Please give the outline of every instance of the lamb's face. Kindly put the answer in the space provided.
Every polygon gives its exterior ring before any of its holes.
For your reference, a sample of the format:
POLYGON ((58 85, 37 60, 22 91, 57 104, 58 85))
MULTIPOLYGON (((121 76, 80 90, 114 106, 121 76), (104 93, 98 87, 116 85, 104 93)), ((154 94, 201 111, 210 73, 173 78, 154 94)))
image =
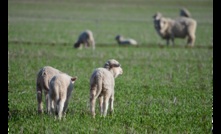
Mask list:
POLYGON ((114 59, 110 59, 112 60, 109 60, 105 63, 104 68, 108 69, 109 70, 113 73, 115 79, 117 76, 124 74, 123 73, 123 69, 121 67, 120 63, 114 59))

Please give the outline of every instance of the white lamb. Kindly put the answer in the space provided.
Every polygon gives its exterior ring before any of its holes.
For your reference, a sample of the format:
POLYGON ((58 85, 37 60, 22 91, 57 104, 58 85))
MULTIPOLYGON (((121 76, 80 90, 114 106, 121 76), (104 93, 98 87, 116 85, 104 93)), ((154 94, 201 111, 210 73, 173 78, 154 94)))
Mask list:
POLYGON ((51 109, 52 112, 58 114, 58 119, 61 120, 62 116, 65 116, 68 105, 69 99, 70 101, 71 94, 73 90, 75 81, 76 81, 77 77, 72 77, 64 73, 62 74, 56 74, 56 75, 52 77, 49 87, 50 87, 49 93, 51 109))
POLYGON ((195 38, 195 32, 197 27, 197 23, 195 19, 184 17, 180 17, 174 20, 169 18, 161 17, 157 20, 155 20, 155 28, 157 32, 162 38, 167 40, 167 45, 169 45, 169 41, 171 40, 174 46, 174 39, 177 38, 186 38, 187 36, 187 45, 192 47, 194 46, 195 38))
POLYGON ((53 76, 57 74, 62 73, 62 72, 57 69, 54 68, 50 66, 46 66, 42 68, 41 68, 38 73, 37 75, 36 86, 37 95, 38 107, 38 111, 39 113, 43 113, 43 108, 42 97, 42 93, 44 89, 46 104, 46 111, 48 112, 50 111, 49 94, 49 84, 50 80, 53 76))
POLYGON ((74 48, 78 48, 82 49, 83 45, 82 47, 83 44, 85 48, 87 48, 91 46, 92 46, 93 49, 95 49, 95 42, 92 31, 88 30, 86 30, 82 32, 79 36, 77 42, 75 42, 74 47, 74 48))
POLYGON ((107 113, 108 106, 108 102, 110 102, 110 109, 111 113, 113 113, 114 91, 115 81, 114 79, 123 74, 123 71, 121 67, 120 66, 119 62, 113 59, 109 60, 105 63, 104 68, 99 68, 95 69, 91 76, 90 81, 90 110, 93 117, 94 119, 95 117, 95 105, 97 97, 99 97, 99 104, 100 108, 101 116, 103 115, 105 117, 107 113))
POLYGON ((115 38, 119 45, 137 45, 137 41, 133 39, 126 39, 122 36, 121 35, 117 35, 115 38))

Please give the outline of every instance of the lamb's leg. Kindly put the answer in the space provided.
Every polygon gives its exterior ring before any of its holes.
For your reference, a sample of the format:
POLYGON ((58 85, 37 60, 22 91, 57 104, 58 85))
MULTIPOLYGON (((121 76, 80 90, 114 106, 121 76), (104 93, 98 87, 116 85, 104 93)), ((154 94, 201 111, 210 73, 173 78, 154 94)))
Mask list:
POLYGON ((51 107, 50 106, 49 92, 46 90, 45 89, 45 93, 46 107, 46 112, 49 113, 51 107))
POLYGON ((60 99, 60 101, 58 107, 58 119, 61 120, 62 116, 63 112, 62 114, 64 105, 65 102, 65 99, 64 98, 60 99))
POLYGON ((110 96, 106 96, 104 97, 103 108, 103 116, 105 117, 107 113, 108 107, 108 102, 110 98, 110 96))
POLYGON ((114 100, 114 96, 113 94, 110 98, 110 113, 113 114, 114 110, 113 106, 114 100))
POLYGON ((38 113, 43 113, 43 109, 42 98, 42 88, 38 85, 36 86, 37 94, 38 108, 38 113))
POLYGON ((96 114, 95 113, 95 106, 96 100, 95 96, 96 94, 96 90, 95 89, 91 89, 90 92, 90 110, 93 117, 94 119, 96 114))
POLYGON ((103 96, 99 96, 99 100, 100 112, 102 116, 103 113, 103 96))

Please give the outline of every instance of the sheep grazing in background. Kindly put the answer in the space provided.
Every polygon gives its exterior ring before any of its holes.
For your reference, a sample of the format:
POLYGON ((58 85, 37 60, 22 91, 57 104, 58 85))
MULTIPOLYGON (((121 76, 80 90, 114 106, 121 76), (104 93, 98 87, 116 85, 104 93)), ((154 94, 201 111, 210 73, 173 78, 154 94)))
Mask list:
POLYGON ((171 40, 174 46, 174 38, 186 38, 187 36, 187 45, 192 46, 193 48, 195 41, 195 32, 197 27, 197 23, 194 19, 190 18, 186 18, 182 17, 184 18, 179 18, 175 20, 165 18, 161 18, 159 21, 160 28, 160 32, 159 32, 162 37, 167 40, 167 44, 169 44, 169 40, 171 40))
POLYGON ((181 10, 180 8, 180 16, 185 17, 191 18, 191 14, 186 8, 182 8, 181 10))
POLYGON ((38 111, 39 113, 43 113, 43 109, 42 96, 43 89, 44 89, 46 104, 46 109, 48 113, 50 111, 49 94, 49 84, 50 80, 53 76, 57 74, 62 73, 62 72, 50 66, 46 66, 42 68, 41 68, 37 75, 36 87, 37 95, 38 107, 38 111))
POLYGON ((61 120, 62 116, 65 116, 68 105, 69 99, 70 101, 71 94, 74 88, 74 84, 77 78, 78 77, 72 77, 64 73, 62 74, 57 74, 51 78, 49 86, 50 87, 49 94, 51 110, 50 113, 52 110, 53 114, 54 112, 58 114, 58 119, 61 120))
POLYGON ((82 49, 83 45, 86 49, 87 48, 91 46, 94 50, 95 48, 95 42, 92 31, 88 30, 86 30, 80 34, 77 41, 76 43, 75 41, 74 48, 78 48, 82 49))
POLYGON ((195 38, 195 32, 197 27, 197 23, 195 19, 184 17, 180 17, 174 20, 169 18, 161 17, 157 20, 154 20, 154 25, 157 32, 162 38, 167 40, 167 45, 169 45, 169 41, 171 40, 174 46, 174 39, 177 38, 186 38, 187 36, 187 45, 191 46, 192 47, 194 46, 195 38))
POLYGON ((119 45, 137 45, 137 41, 133 39, 126 39, 122 36, 121 35, 117 35, 115 38, 119 45))
POLYGON ((93 117, 94 119, 95 117, 95 103, 98 96, 99 98, 99 103, 101 115, 105 117, 107 113, 108 107, 108 102, 110 102, 110 109, 111 113, 113 113, 114 91, 115 84, 115 80, 114 79, 123 74, 123 71, 119 63, 119 62, 114 59, 111 59, 106 62, 103 68, 99 68, 95 69, 91 76, 90 81, 90 110, 93 117))

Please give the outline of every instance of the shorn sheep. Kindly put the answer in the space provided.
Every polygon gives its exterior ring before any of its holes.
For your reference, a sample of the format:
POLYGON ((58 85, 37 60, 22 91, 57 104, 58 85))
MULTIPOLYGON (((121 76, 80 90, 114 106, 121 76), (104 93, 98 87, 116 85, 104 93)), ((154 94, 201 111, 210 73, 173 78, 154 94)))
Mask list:
POLYGON ((174 46, 174 39, 177 38, 186 38, 187 36, 187 45, 192 47, 194 46, 195 38, 195 32, 197 27, 197 23, 194 19, 186 17, 180 17, 174 20, 169 18, 162 17, 158 17, 156 20, 156 17, 153 16, 154 20, 154 25, 157 32, 162 38, 167 40, 167 45, 169 45, 169 41, 171 40, 174 46))
POLYGON ((58 119, 61 120, 62 116, 65 116, 66 114, 67 109, 69 100, 70 100, 71 94, 74 88, 74 84, 77 78, 78 77, 72 77, 64 73, 62 74, 57 74, 54 76, 52 78, 49 85, 50 88, 49 93, 50 103, 51 109, 50 113, 52 112, 58 114, 58 119))
POLYGON ((126 39, 121 35, 117 35, 115 38, 119 45, 137 45, 137 41, 133 39, 126 39))
POLYGON ((37 97, 38 107, 38 111, 39 113, 43 113, 43 108, 42 97, 42 93, 44 90, 45 95, 46 111, 48 112, 50 111, 49 94, 49 84, 50 80, 53 76, 57 74, 62 73, 62 72, 57 69, 54 68, 50 66, 46 66, 42 68, 41 68, 38 73, 37 76, 36 85, 37 97))
POLYGON ((78 48, 82 49, 83 45, 85 48, 92 47, 94 50, 95 48, 95 42, 92 31, 88 30, 83 31, 79 36, 78 39, 74 44, 74 48, 78 48))
POLYGON ((110 112, 113 113, 114 91, 115 84, 115 80, 114 79, 123 74, 123 71, 119 62, 114 59, 110 59, 105 63, 103 68, 99 68, 95 69, 91 76, 90 81, 90 110, 93 117, 94 119, 95 117, 95 107, 96 99, 99 98, 99 104, 101 115, 105 117, 107 113, 108 107, 108 102, 110 102, 110 112))

